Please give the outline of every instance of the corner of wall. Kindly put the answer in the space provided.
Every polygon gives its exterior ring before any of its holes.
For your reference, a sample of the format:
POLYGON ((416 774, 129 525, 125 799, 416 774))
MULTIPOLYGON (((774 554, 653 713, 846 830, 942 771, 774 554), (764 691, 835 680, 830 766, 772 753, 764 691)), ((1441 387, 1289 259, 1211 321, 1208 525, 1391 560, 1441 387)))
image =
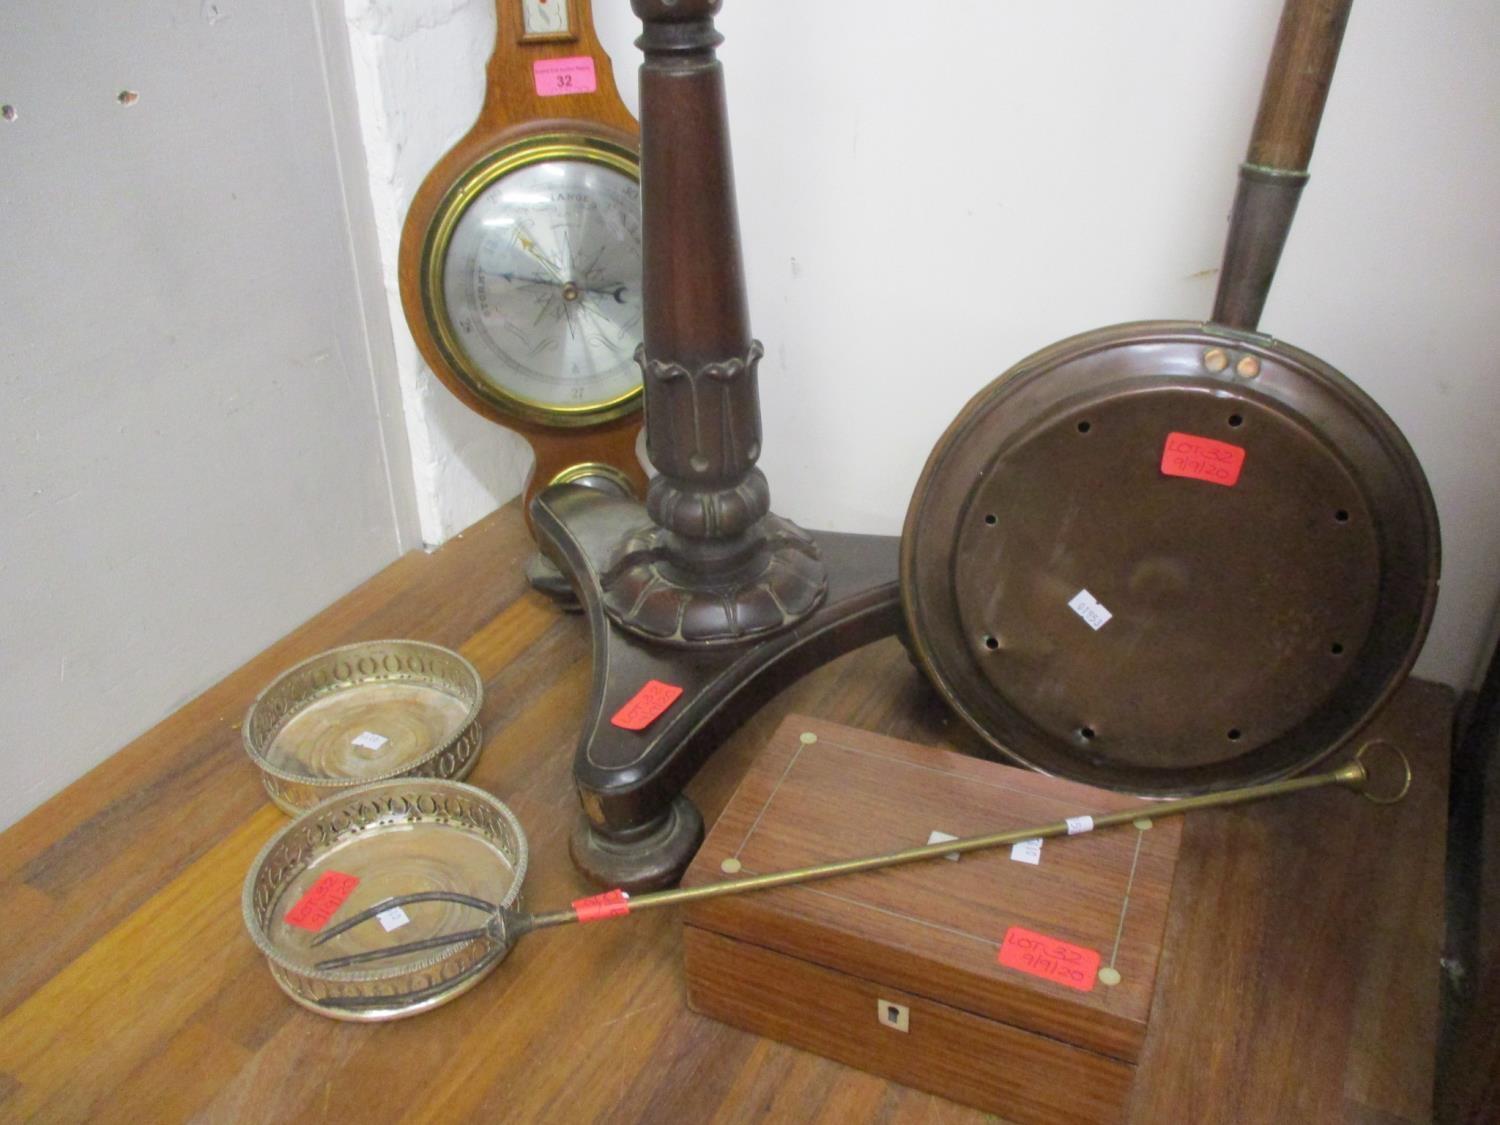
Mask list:
POLYGON ((441 387, 423 361, 408 330, 400 298, 397 270, 402 225, 412 198, 430 168, 472 124, 483 97, 485 64, 495 37, 495 9, 489 0, 341 0, 358 107, 367 178, 385 295, 384 314, 391 338, 421 539, 429 545, 439 544, 520 493, 531 454, 522 438, 470 413, 441 387))

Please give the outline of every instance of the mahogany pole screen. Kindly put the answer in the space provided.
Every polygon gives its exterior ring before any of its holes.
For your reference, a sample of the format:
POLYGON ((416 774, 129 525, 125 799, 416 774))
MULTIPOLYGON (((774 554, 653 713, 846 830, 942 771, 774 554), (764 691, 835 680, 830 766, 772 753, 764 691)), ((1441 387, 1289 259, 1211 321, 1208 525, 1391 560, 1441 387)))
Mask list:
POLYGON ((660 474, 649 485, 646 508, 655 526, 643 529, 628 542, 620 561, 605 578, 606 606, 612 619, 629 631, 672 645, 730 642, 786 628, 808 615, 826 596, 826 576, 812 539, 789 522, 770 514, 769 485, 756 464, 762 446, 756 371, 764 350, 751 336, 744 284, 722 68, 714 53, 722 39, 712 24, 719 0, 635 0, 634 9, 645 22, 641 83, 645 341, 638 355, 645 383, 648 455, 660 474))
POLYGON ((703 838, 702 817, 680 790, 728 731, 772 692, 824 662, 897 628, 896 541, 890 537, 806 532, 771 512, 768 482, 757 464, 763 445, 757 381, 763 350, 751 331, 742 266, 723 69, 716 55, 719 0, 633 0, 643 24, 640 113, 644 275, 644 342, 638 353, 644 383, 648 456, 659 473, 649 485, 645 504, 571 484, 553 485, 535 499, 530 511, 542 547, 577 589, 591 626, 594 684, 573 768, 583 814, 570 843, 575 864, 600 884, 642 891, 676 882, 703 838))

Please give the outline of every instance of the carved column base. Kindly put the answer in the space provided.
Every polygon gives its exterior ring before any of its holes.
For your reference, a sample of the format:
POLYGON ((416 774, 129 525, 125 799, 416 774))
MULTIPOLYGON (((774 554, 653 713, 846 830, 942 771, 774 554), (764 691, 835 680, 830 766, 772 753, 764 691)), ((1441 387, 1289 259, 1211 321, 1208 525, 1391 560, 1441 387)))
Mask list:
POLYGON ((792 627, 739 642, 685 647, 654 640, 619 626, 606 611, 603 577, 625 539, 645 522, 641 505, 567 484, 544 490, 532 504, 533 528, 547 553, 571 579, 591 625, 594 681, 575 759, 574 774, 584 815, 571 844, 575 864, 596 883, 638 892, 671 884, 679 878, 701 839, 701 824, 681 790, 709 755, 740 721, 782 687, 838 655, 899 630, 898 539, 891 537, 797 532, 804 539, 815 539, 827 577, 825 599, 792 627), (610 718, 651 679, 683 688, 683 695, 644 731, 634 733, 612 725, 610 718))
POLYGON ((676 560, 672 533, 652 525, 629 537, 618 558, 601 579, 605 611, 618 626, 656 642, 669 645, 730 644, 786 629, 811 614, 827 593, 827 579, 817 546, 808 534, 780 516, 768 515, 757 524, 746 562, 714 582, 685 571, 676 560))

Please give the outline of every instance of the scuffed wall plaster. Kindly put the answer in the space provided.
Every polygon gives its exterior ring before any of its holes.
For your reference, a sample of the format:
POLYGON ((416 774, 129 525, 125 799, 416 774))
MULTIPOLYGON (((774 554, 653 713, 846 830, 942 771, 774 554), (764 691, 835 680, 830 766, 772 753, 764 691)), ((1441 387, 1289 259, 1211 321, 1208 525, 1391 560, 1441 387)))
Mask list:
POLYGON ((378 275, 341 18, 325 25, 329 0, 174 0, 133 5, 54 0, 7 6, 0 50, 0 140, 0 732, 0 829, 21 816, 418 542, 399 393, 388 365, 387 311, 360 288, 361 273, 378 275))

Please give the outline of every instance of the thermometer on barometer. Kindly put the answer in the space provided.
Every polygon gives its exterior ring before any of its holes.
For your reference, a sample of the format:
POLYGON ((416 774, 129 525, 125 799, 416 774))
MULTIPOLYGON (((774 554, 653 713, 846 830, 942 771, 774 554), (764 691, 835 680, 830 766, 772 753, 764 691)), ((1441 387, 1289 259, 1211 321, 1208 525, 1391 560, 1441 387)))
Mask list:
POLYGON ((521 0, 524 34, 527 40, 556 36, 566 36, 570 34, 570 20, 567 0, 521 0))

